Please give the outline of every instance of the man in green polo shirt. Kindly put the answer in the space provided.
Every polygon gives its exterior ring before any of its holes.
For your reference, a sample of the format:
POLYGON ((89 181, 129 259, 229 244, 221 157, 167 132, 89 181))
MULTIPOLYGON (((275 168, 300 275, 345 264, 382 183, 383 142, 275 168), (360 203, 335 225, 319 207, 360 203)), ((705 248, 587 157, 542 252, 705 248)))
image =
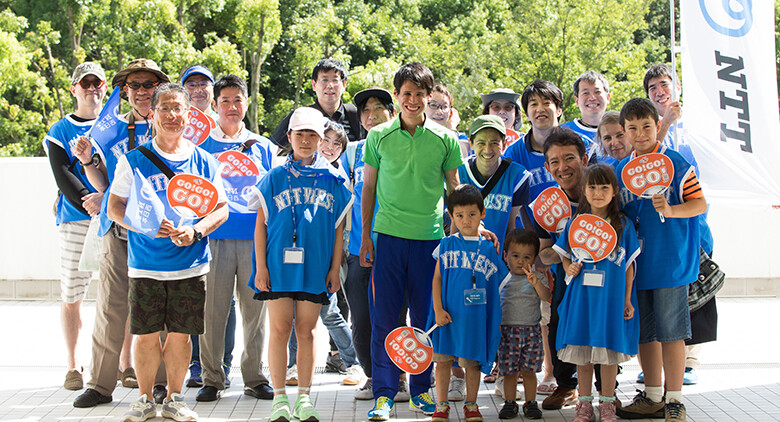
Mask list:
MULTIPOLYGON (((369 413, 370 420, 388 420, 398 387, 399 371, 384 351, 385 336, 396 327, 404 300, 408 302, 412 325, 425 329, 431 302, 432 279, 436 263, 431 255, 444 234, 442 217, 444 186, 449 190, 458 185, 457 169, 462 163, 458 142, 453 132, 427 119, 424 112, 434 84, 434 79, 430 70, 419 62, 402 65, 394 78, 394 95, 399 105, 399 116, 370 130, 366 141, 363 196, 361 201, 363 225, 360 253, 361 265, 374 267, 369 295, 372 329, 372 366, 375 407, 369 413), (377 236, 375 245, 371 231, 372 227, 377 236), (379 207, 374 221, 375 200, 379 207)), ((435 404, 428 393, 431 368, 410 379, 410 408, 431 415, 435 410, 435 404)))

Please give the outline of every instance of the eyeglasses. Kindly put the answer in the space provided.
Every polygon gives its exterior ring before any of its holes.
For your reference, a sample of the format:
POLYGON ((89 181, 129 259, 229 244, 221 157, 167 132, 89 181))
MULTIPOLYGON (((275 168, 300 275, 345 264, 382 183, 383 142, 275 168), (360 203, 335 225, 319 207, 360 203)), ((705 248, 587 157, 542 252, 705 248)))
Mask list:
POLYGON ((83 78, 77 83, 84 89, 88 89, 91 87, 90 86, 96 89, 98 89, 105 85, 105 81, 103 81, 99 79, 89 79, 83 78))
POLYGON ((142 83, 136 82, 132 81, 134 82, 126 82, 126 84, 125 85, 131 89, 136 90, 140 89, 142 87, 148 90, 153 88, 160 84, 159 83, 158 81, 153 82, 151 81, 145 81, 142 83))
POLYGON ((188 110, 183 107, 178 106, 173 108, 165 107, 167 106, 161 106, 163 107, 158 107, 154 109, 157 113, 163 115, 167 115, 172 113, 175 115, 181 115, 188 110))
POLYGON ((494 102, 489 105, 488 109, 492 112, 497 113, 503 112, 508 113, 514 113, 516 108, 514 104, 510 103, 504 104, 503 106, 494 102))
POLYGON ((450 109, 450 105, 444 104, 440 104, 433 102, 429 102, 428 105, 431 109, 435 110, 439 110, 443 112, 445 112, 449 110, 450 109))
POLYGON ((184 86, 189 90, 195 90, 199 88, 203 90, 204 90, 213 84, 210 82, 212 81, 206 80, 198 82, 196 81, 190 81, 185 83, 184 86))
POLYGON ((325 78, 319 79, 318 78, 317 83, 323 86, 327 86, 332 83, 336 85, 338 85, 342 83, 342 79, 337 77, 338 78, 331 79, 325 78))

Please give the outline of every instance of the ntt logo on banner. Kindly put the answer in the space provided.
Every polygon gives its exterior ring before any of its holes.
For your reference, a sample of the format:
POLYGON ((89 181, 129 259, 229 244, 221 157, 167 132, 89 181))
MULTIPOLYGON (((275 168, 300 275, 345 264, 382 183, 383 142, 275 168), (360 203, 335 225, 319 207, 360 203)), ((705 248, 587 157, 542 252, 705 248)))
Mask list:
POLYGON ((711 5, 719 2, 716 0, 699 0, 699 5, 703 16, 707 23, 716 31, 724 35, 732 37, 741 37, 747 34, 753 25, 752 0, 720 0, 720 7, 711 5), (734 10, 733 5, 739 6, 742 10, 734 10), (710 13, 710 11, 714 12, 717 19, 717 22, 710 13), (709 9, 707 4, 710 4, 709 9), (725 24, 718 23, 719 21, 725 24))

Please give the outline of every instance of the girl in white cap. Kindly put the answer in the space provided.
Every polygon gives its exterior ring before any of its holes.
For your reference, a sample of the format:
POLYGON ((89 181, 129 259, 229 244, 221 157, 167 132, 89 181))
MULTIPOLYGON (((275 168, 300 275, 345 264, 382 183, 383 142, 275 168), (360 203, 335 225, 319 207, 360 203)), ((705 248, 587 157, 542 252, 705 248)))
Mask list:
POLYGON ((353 201, 352 195, 341 177, 324 157, 316 152, 324 135, 326 120, 320 112, 312 108, 304 107, 296 110, 291 117, 287 134, 292 151, 284 164, 271 170, 250 193, 249 207, 258 211, 255 233, 254 271, 248 284, 256 290, 255 299, 266 301, 270 320, 269 363, 274 395, 271 421, 289 421, 294 417, 302 421, 316 421, 320 418, 309 397, 314 368, 314 332, 322 304, 329 304, 328 296, 340 288, 339 270, 343 251, 343 223, 353 201), (297 340, 298 397, 291 411, 285 388, 287 357, 287 343, 294 321, 297 340))

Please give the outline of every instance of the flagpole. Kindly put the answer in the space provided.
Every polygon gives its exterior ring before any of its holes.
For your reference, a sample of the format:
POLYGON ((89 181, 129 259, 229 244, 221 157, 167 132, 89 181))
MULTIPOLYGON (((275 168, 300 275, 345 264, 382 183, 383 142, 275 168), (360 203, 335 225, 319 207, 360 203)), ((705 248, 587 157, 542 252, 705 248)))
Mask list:
MULTIPOLYGON (((677 91, 677 87, 679 83, 676 66, 676 40, 675 17, 675 4, 674 0, 669 0, 670 8, 670 41, 671 63, 673 79, 672 84, 672 101, 679 101, 679 94, 677 91)), ((673 149, 678 151, 678 122, 672 122, 673 144, 673 149)))

